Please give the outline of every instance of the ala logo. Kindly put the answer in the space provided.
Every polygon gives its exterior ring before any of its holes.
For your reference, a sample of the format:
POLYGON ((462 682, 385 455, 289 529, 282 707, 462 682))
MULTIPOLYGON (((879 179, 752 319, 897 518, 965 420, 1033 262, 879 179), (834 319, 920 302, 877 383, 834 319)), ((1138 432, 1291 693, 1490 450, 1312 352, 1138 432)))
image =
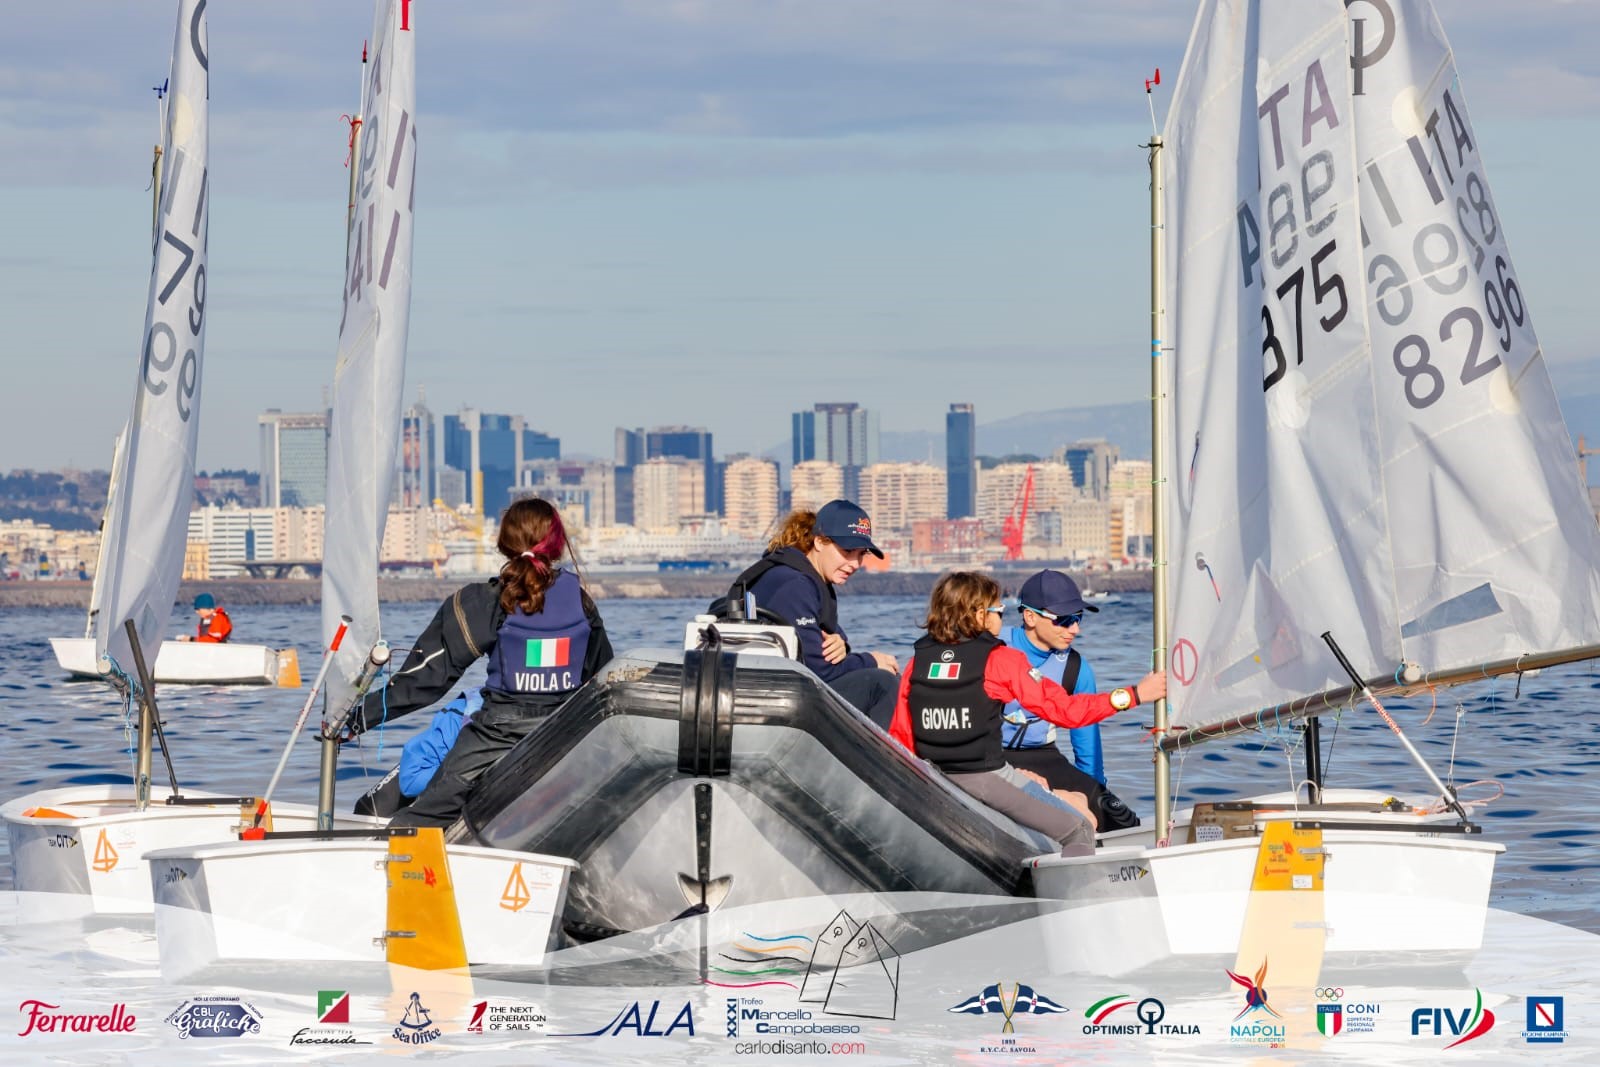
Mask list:
POLYGON ((684 1036, 693 1037, 695 1033, 691 1003, 685 1002, 668 1023, 660 1000, 653 1000, 647 1010, 637 1000, 620 1011, 602 1027, 589 1031, 554 1034, 559 1037, 599 1037, 603 1036, 670 1037, 681 1031, 684 1036))
POLYGON ((1473 1007, 1456 1010, 1438 1007, 1414 1009, 1411 1019, 1411 1036, 1455 1037, 1456 1039, 1443 1047, 1448 1049, 1480 1037, 1490 1031, 1495 1023, 1495 1016, 1492 1010, 1484 1008, 1481 990, 1475 989, 1475 1003, 1473 1007))

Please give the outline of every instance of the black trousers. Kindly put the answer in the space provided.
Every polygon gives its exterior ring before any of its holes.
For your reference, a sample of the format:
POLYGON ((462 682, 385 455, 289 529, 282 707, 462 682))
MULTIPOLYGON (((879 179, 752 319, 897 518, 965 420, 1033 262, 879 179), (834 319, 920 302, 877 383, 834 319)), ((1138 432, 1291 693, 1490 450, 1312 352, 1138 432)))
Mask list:
POLYGON ((393 826, 429 826, 448 827, 461 815, 468 797, 478 778, 530 732, 548 713, 549 709, 529 709, 486 706, 468 719, 446 757, 423 792, 406 808, 390 819, 393 826))
POLYGON ((1003 755, 1007 762, 1014 767, 1042 775, 1053 789, 1064 789, 1085 793, 1101 831, 1129 828, 1140 825, 1139 817, 1117 796, 1091 776, 1077 768, 1054 744, 1031 748, 1005 748, 1003 755))
POLYGON ((878 668, 863 668, 843 675, 828 684, 833 690, 862 712, 881 728, 887 731, 891 723, 898 693, 899 679, 894 673, 878 668))

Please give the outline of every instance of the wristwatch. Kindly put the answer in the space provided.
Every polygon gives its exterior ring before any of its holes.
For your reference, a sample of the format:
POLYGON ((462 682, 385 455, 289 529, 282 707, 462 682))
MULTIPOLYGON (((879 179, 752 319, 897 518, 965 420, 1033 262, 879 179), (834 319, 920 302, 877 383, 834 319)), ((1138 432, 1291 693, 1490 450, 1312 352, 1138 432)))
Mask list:
POLYGON ((1137 699, 1133 691, 1125 687, 1119 687, 1112 690, 1109 694, 1110 702, 1115 710, 1119 712, 1127 710, 1137 704, 1137 699))

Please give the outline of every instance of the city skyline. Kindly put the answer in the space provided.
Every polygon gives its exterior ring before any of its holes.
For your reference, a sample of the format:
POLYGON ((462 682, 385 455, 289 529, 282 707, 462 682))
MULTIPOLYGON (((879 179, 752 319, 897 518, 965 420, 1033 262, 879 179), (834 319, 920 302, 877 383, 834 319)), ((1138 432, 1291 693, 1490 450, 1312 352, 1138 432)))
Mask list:
MULTIPOLYGON (((1141 83, 1155 66, 1176 77, 1193 10, 1150 0, 1088 11, 1066 3, 1015 3, 999 12, 935 0, 874 5, 701 2, 659 5, 486 2, 419 10, 419 155, 416 288, 407 394, 422 386, 436 411, 478 404, 519 411, 574 453, 605 456, 610 428, 677 420, 713 428, 726 452, 763 453, 780 444, 791 412, 843 391, 880 414, 884 432, 930 427, 957 395, 994 420, 1059 407, 1136 402, 1145 392, 1147 236, 1143 141, 1151 128, 1141 83)), ((148 266, 148 177, 157 85, 172 41, 170 9, 137 5, 99 9, 90 23, 42 7, 12 12, 0 48, 0 148, 25 164, 1 174, 14 223, 0 270, 12 326, 0 467, 104 467, 131 403, 148 266)), ((344 128, 371 6, 292 3, 211 10, 213 142, 212 297, 198 461, 206 469, 252 467, 254 443, 231 432, 265 407, 307 411, 332 378, 343 240, 344 128)), ((1600 240, 1600 219, 1582 210, 1600 127, 1599 10, 1550 0, 1522 5, 1510 26, 1501 4, 1463 0, 1442 11, 1533 313, 1558 387, 1597 392, 1588 357, 1586 250, 1600 240)))

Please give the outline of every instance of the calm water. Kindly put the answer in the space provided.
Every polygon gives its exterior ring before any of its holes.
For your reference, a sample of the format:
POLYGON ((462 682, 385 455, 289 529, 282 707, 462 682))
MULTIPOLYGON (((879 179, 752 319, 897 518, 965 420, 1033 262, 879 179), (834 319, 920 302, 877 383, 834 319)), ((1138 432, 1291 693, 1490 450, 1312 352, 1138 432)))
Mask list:
MULTIPOLYGON (((1496 873, 1491 905, 1600 933, 1600 912, 1592 887, 1599 864, 1594 821, 1600 810, 1599 676, 1592 667, 1578 665, 1523 679, 1519 695, 1515 678, 1440 693, 1437 707, 1426 697, 1388 705, 1441 776, 1447 776, 1454 747, 1454 780, 1494 782, 1505 794, 1480 813, 1489 836, 1508 845, 1496 873)), ((126 781, 130 765, 120 708, 108 689, 96 683, 68 683, 57 672, 46 638, 81 633, 80 611, 40 609, 0 613, 0 799, 55 785, 126 781)), ((306 690, 173 688, 158 694, 181 785, 229 792, 264 788, 306 690)), ((1282 743, 1299 739, 1294 734, 1208 744, 1173 763, 1179 802, 1214 800, 1288 788, 1304 761, 1282 743)), ((1325 760, 1330 784, 1424 794, 1428 784, 1372 711, 1360 709, 1324 723, 1325 760)), ((1148 661, 1150 597, 1133 595, 1109 605, 1086 625, 1080 645, 1104 686, 1135 681, 1148 661)), ((854 646, 908 656, 924 601, 898 598, 846 597, 841 611, 854 646)), ((600 605, 615 648, 676 645, 699 601, 612 601, 600 605)), ((298 647, 307 684, 319 666, 318 609, 303 606, 259 606, 234 611, 236 640, 298 647)), ((1112 787, 1148 818, 1153 805, 1145 722, 1135 714, 1105 724, 1108 774, 1112 787)), ((395 760, 399 745, 430 718, 423 712, 400 721, 343 757, 339 801, 344 808, 395 760)), ((316 744, 303 739, 280 787, 280 799, 311 803, 315 800, 316 744)), ((385 607, 385 631, 401 647, 421 630, 437 606, 399 603, 385 607)), ((10 887, 11 871, 0 834, 0 888, 10 887)), ((175 614, 171 634, 182 632, 190 616, 175 614)), ((464 681, 481 681, 481 664, 464 681)))

